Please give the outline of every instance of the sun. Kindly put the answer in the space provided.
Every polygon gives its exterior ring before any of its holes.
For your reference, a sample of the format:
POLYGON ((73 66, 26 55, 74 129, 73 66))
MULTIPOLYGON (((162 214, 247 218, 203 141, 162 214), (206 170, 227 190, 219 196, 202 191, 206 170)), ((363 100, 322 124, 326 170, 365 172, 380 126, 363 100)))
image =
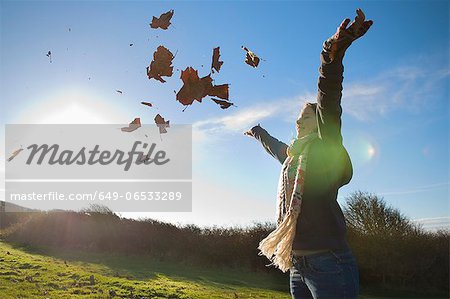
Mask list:
POLYGON ((89 95, 83 92, 75 91, 57 94, 47 99, 34 101, 34 107, 29 107, 20 114, 16 123, 29 124, 114 124, 126 122, 127 118, 120 107, 114 107, 114 105, 103 100, 98 96, 89 95))
POLYGON ((376 155, 376 151, 375 147, 371 144, 370 144, 367 150, 367 153, 370 159, 374 157, 376 155))

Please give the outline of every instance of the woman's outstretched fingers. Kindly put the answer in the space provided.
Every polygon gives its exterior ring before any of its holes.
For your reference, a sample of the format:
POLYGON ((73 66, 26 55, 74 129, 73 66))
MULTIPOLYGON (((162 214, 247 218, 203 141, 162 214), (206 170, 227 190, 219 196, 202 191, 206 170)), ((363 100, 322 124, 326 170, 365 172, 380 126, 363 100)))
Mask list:
POLYGON ((257 127, 261 127, 259 122, 257 125, 251 128, 245 132, 244 131, 244 135, 251 137, 255 137, 253 131, 253 129, 257 127))
POLYGON ((373 21, 371 20, 367 21, 366 20, 359 30, 358 33, 358 37, 360 37, 364 35, 369 29, 373 23, 373 21))
POLYGON ((255 137, 254 136, 251 129, 247 130, 249 131, 244 132, 244 135, 251 137, 255 137))
POLYGON ((347 25, 349 24, 350 20, 351 19, 348 18, 344 19, 338 28, 338 31, 345 30, 346 30, 347 25))
POLYGON ((365 19, 365 16, 361 9, 357 9, 356 11, 356 15, 353 21, 350 25, 348 29, 347 28, 347 33, 351 34, 354 40, 355 39, 356 39, 360 30, 360 29, 364 23, 365 19))
POLYGON ((365 15, 363 11, 362 11, 359 7, 356 11, 357 16, 355 18, 355 22, 358 18, 358 21, 362 22, 360 23, 364 22, 365 18, 365 15))

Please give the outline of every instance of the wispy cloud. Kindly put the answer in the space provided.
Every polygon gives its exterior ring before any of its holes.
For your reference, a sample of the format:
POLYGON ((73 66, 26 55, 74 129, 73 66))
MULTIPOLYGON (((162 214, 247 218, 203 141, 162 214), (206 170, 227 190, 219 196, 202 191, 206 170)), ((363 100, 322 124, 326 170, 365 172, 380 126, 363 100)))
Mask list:
POLYGON ((383 196, 388 195, 396 195, 411 194, 423 192, 427 192, 432 190, 443 189, 448 189, 450 182, 442 182, 444 183, 439 183, 422 186, 420 186, 416 188, 405 190, 398 190, 394 191, 380 192, 376 194, 383 196))
MULTIPOLYGON (((370 121, 389 113, 394 113, 399 109, 414 112, 418 111, 438 98, 436 94, 443 91, 436 88, 447 79, 450 74, 447 68, 439 69, 416 66, 400 66, 374 75, 368 80, 344 82, 344 87, 342 103, 344 112, 361 121, 370 121)), ((219 132, 232 134, 241 133, 252 126, 264 120, 278 117, 286 121, 294 121, 306 99, 315 99, 315 91, 304 91, 301 95, 285 99, 276 99, 259 104, 246 107, 226 116, 199 121, 193 124, 194 136, 197 140, 212 136, 219 132)))
POLYGON ((241 134, 246 130, 264 120, 277 117, 285 121, 294 121, 296 118, 306 100, 312 98, 312 93, 305 93, 303 94, 292 98, 275 100, 261 104, 249 106, 236 112, 223 117, 213 118, 196 122, 193 125, 194 135, 194 139, 198 140, 202 140, 207 136, 213 136, 217 133, 241 134))
POLYGON ((446 230, 450 230, 450 216, 446 216, 444 217, 424 218, 419 219, 415 219, 412 221, 422 226, 425 230, 429 231, 446 230))
POLYGON ((344 112, 349 114, 362 121, 370 121, 389 112, 394 112, 399 109, 415 112, 419 111, 424 107, 436 101, 440 92, 443 92, 443 88, 438 88, 450 74, 447 68, 436 69, 430 67, 410 66, 401 66, 375 75, 368 80, 344 84, 344 88, 342 104, 344 112))

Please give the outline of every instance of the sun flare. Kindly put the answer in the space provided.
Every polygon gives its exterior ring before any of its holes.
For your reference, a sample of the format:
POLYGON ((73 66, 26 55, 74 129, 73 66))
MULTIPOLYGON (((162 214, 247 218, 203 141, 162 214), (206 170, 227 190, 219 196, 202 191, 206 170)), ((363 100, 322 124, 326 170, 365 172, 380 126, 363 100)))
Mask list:
POLYGON ((367 150, 367 151, 369 158, 373 158, 376 154, 376 151, 375 147, 371 144, 369 144, 369 146, 367 150))
POLYGON ((37 101, 34 108, 27 107, 19 116, 17 123, 30 124, 103 124, 122 123, 126 122, 127 118, 123 113, 119 107, 115 107, 109 103, 96 96, 87 95, 81 92, 69 92, 53 96, 46 100, 37 101))

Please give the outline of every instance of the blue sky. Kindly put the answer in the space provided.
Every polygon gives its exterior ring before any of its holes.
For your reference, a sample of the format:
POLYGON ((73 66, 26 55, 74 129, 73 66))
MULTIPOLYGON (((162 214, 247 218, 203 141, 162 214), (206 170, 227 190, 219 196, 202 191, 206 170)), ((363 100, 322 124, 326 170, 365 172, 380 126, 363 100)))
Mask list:
MULTIPOLYGON (((359 6, 374 23, 367 35, 353 44, 345 56, 342 129, 344 143, 352 158, 354 173, 351 183, 341 189, 338 200, 342 204, 350 193, 359 190, 377 194, 412 219, 421 219, 428 224, 449 223, 449 93, 449 1, 317 1, 181 1, 177 2, 73 1, 1 1, 1 97, 1 120, 3 125, 9 123, 127 123, 139 115, 145 123, 151 123, 157 112, 173 123, 193 125, 193 213, 163 213, 146 215, 172 222, 226 225, 251 223, 257 221, 274 220, 276 191, 280 165, 263 151, 257 142, 241 134, 258 122, 274 136, 287 143, 294 137, 296 116, 305 101, 315 101, 320 51, 323 40, 329 37, 344 18, 352 18, 359 6), (192 65, 203 76, 208 74, 213 47, 220 46, 223 65, 220 73, 213 75, 216 84, 230 83, 230 100, 238 106, 223 110, 207 99, 195 103, 184 112, 173 91, 181 88, 178 70, 164 84, 147 78, 145 69, 158 45, 163 45, 176 54, 173 65, 180 70, 192 65), (151 18, 171 9, 175 11, 171 27, 166 31, 149 29, 151 18), (244 63, 243 44, 264 59, 255 70, 244 63), (151 101, 159 108, 153 112, 138 103, 143 100, 151 101), (52 54, 52 64, 45 54, 50 50, 52 54), (123 90, 120 96, 115 89, 123 90)), ((1 151, 1 179, 3 183, 5 154, 1 151)))

